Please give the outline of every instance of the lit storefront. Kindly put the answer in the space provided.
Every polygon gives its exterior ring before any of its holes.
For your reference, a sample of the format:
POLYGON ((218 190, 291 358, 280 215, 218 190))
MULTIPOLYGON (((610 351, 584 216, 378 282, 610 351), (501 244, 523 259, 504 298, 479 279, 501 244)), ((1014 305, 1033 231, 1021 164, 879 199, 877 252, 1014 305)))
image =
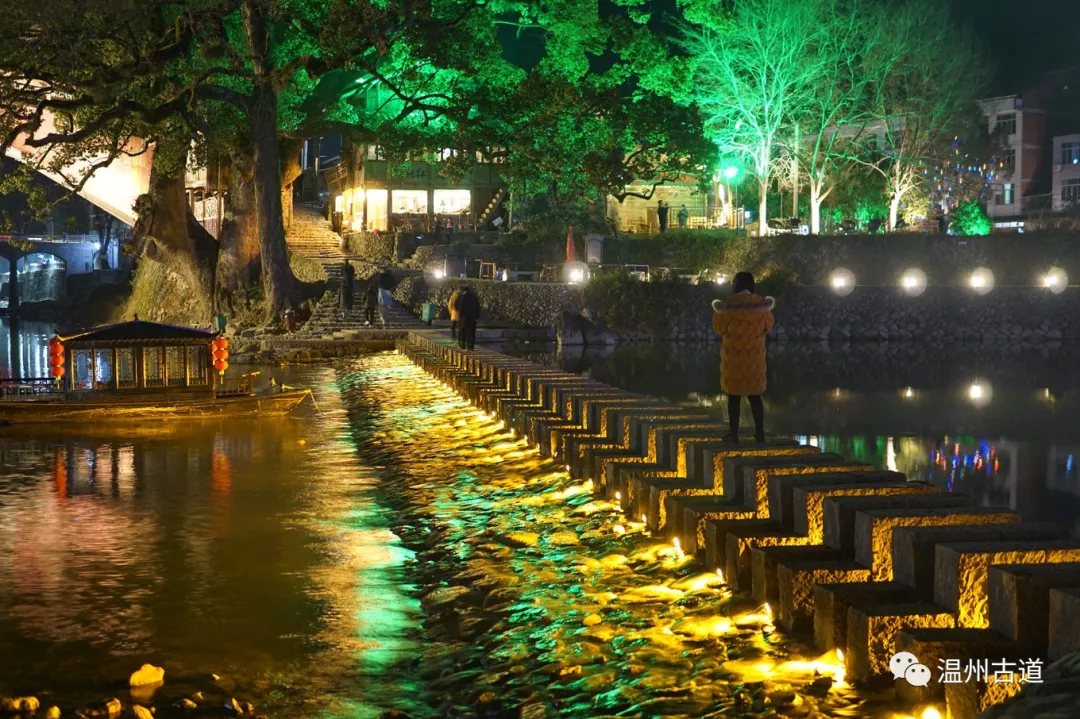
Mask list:
MULTIPOLYGON (((500 172, 501 161, 478 155, 478 163, 455 184, 441 175, 439 162, 407 162, 403 168, 391 168, 376 146, 360 146, 343 149, 341 162, 326 171, 326 180, 333 196, 333 210, 340 214, 342 231, 403 231, 420 232, 489 229, 506 225, 494 221, 505 213, 502 202, 506 195, 500 172)), ((455 151, 446 150, 436 156, 444 160, 455 151)))

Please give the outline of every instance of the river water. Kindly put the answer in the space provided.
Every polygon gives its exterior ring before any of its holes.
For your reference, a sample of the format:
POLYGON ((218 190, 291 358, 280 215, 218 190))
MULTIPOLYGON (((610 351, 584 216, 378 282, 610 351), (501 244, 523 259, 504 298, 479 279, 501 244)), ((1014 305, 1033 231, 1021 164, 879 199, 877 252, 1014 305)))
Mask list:
MULTIPOLYGON (((46 692, 49 700, 68 708, 114 693, 127 702, 126 677, 145 661, 166 668, 168 693, 213 692, 205 677, 216 672, 222 692, 280 716, 377 717, 383 707, 396 707, 424 717, 404 664, 414 655, 420 607, 409 591, 405 566, 410 554, 387 528, 388 512, 380 500, 378 471, 362 462, 340 387, 351 380, 349 370, 315 367, 262 370, 287 384, 313 387, 321 412, 306 403, 288 419, 141 426, 129 428, 0 429, 0 694, 46 692)), ((37 342, 52 328, 23 325, 23 367, 35 367, 37 342)))
MULTIPOLYGON (((512 521, 539 522, 530 497, 514 495, 519 517, 506 502, 516 477, 549 482, 550 468, 500 466, 507 441, 483 427, 449 438, 484 419, 403 362, 385 356, 330 366, 261 369, 264 377, 314 389, 320 411, 307 404, 283 420, 115 428, 0 430, 0 695, 36 693, 66 709, 115 694, 128 703, 126 677, 144 661, 165 667, 168 679, 155 704, 195 692, 253 702, 261 714, 303 717, 374 717, 390 706, 419 717, 430 716, 415 659, 437 651, 418 602, 417 561, 403 543, 383 487, 390 466, 419 490, 413 503, 456 532, 512 521), (486 499, 501 480, 501 509, 486 499)), ((990 349, 855 346, 847 348, 789 345, 770 347, 770 386, 766 399, 770 430, 799 435, 807 442, 974 494, 984 503, 1006 503, 1031 518, 1075 522, 1078 490, 1073 456, 1080 452, 1079 349, 1019 353, 990 349)), ((622 387, 722 415, 716 345, 632 345, 597 354, 563 354, 533 345, 507 349, 622 387)), ((48 325, 21 324, 15 353, 9 336, 0 337, 0 375, 10 376, 15 355, 21 376, 43 376, 48 325)), ((458 551, 436 549, 444 559, 488 551, 493 568, 504 551, 489 543, 471 547, 451 533, 458 551)), ((540 552, 534 556, 550 583, 564 570, 540 552)), ((503 566, 531 588, 529 565, 503 566)), ((515 563, 531 551, 513 548, 515 563)))

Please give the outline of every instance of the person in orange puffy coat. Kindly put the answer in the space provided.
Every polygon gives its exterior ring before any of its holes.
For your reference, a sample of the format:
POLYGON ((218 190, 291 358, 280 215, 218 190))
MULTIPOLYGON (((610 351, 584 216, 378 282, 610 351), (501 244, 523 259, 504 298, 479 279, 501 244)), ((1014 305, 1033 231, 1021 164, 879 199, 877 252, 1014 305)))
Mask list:
POLYGON ((756 442, 765 441, 762 394, 766 387, 766 336, 775 323, 772 310, 775 305, 773 298, 756 295, 753 275, 747 272, 740 272, 734 277, 732 294, 723 300, 713 300, 713 330, 722 336, 721 353, 721 389, 728 397, 729 434, 724 439, 737 443, 742 397, 747 396, 753 414, 756 442))

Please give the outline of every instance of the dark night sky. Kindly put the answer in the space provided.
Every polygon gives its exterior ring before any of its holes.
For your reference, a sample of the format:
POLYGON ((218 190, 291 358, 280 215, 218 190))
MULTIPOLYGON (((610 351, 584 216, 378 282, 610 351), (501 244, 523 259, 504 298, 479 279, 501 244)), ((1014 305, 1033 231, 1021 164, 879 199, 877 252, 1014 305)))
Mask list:
POLYGON ((953 7, 958 21, 972 28, 982 39, 994 63, 996 72, 996 90, 1001 94, 1019 93, 1042 72, 1080 65, 1080 0, 943 0, 953 7))

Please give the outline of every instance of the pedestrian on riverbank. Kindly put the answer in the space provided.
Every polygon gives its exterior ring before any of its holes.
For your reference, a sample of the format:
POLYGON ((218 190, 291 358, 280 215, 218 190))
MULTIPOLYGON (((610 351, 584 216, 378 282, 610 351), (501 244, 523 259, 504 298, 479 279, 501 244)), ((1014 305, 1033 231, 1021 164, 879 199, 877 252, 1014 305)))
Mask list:
POLYGON ((677 219, 679 224, 680 229, 686 229, 688 224, 689 212, 685 205, 682 205, 680 210, 677 215, 677 219))
POLYGON ((457 334, 460 318, 459 312, 456 307, 456 303, 461 294, 464 290, 466 286, 462 286, 454 290, 449 299, 447 305, 449 312, 451 324, 451 334, 453 339, 457 339, 457 334))
POLYGON ((741 400, 744 395, 748 398, 754 421, 756 442, 765 441, 762 395, 766 387, 766 335, 774 326, 773 308, 776 302, 770 297, 762 297, 757 294, 753 275, 747 272, 740 272, 733 278, 733 292, 725 300, 713 300, 713 330, 722 337, 721 352, 721 389, 728 397, 729 434, 724 439, 733 442, 738 442, 741 400))
POLYGON ((390 307, 392 303, 392 297, 391 292, 394 286, 394 279, 393 275, 388 268, 382 268, 378 274, 379 296, 380 305, 384 307, 390 307))
POLYGON ((455 303, 459 318, 460 325, 459 338, 459 348, 470 351, 474 349, 476 338, 477 324, 481 310, 481 305, 478 297, 469 286, 463 286, 460 294, 455 303))
POLYGON ((378 304, 378 292, 374 283, 369 283, 363 299, 363 307, 365 311, 365 321, 367 325, 371 326, 375 325, 375 317, 378 304))
POLYGON ((342 270, 342 277, 341 284, 339 288, 339 297, 342 320, 346 319, 353 305, 355 286, 355 271, 351 264, 346 260, 343 265, 342 270))
POLYGON ((659 200, 658 203, 657 214, 659 227, 659 231, 661 234, 665 233, 668 225, 668 219, 669 207, 663 200, 659 200))

